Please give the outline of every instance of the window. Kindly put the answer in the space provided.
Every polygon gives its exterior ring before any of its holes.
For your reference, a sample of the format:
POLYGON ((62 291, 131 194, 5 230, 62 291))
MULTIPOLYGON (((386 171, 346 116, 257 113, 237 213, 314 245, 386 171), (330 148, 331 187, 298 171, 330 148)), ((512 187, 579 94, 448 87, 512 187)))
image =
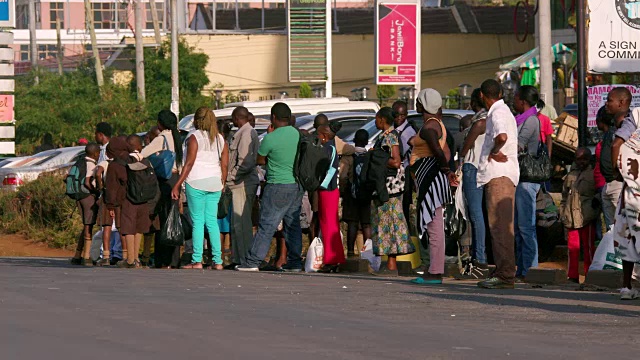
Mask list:
POLYGON ((128 3, 118 3, 117 6, 118 11, 116 16, 116 3, 92 3, 91 5, 93 13, 95 29, 128 29, 128 3))
MULTIPOLYGON (((38 60, 44 60, 48 58, 57 57, 57 45, 38 45, 38 60)), ((20 49, 19 51, 20 57, 20 61, 30 61, 30 56, 29 45, 20 45, 20 49)), ((64 46, 63 49, 64 52, 64 46)))
POLYGON ((50 29, 56 29, 56 21, 59 20, 61 29, 64 29, 64 3, 60 2, 51 2, 50 5, 50 29))
POLYGON ((16 5, 16 29, 28 29, 28 5, 16 5))
MULTIPOLYGON (((158 25, 159 29, 163 29, 164 19, 164 3, 158 0, 155 4, 156 8, 156 12, 158 20, 158 25)), ((145 26, 146 29, 153 29, 153 19, 151 9, 151 3, 145 3, 145 17, 146 21, 145 26)))

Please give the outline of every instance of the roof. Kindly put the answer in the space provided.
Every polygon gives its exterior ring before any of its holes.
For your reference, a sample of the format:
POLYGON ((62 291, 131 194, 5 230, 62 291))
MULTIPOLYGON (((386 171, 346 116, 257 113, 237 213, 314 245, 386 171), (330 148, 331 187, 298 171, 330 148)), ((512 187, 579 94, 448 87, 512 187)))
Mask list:
MULTIPOLYGON (((539 58, 540 52, 538 46, 530 51, 516 58, 505 64, 500 65, 500 70, 518 70, 522 68, 531 69, 536 69, 540 67, 539 62, 539 58)), ((575 52, 568 47, 561 43, 557 43, 552 46, 552 53, 554 57, 554 62, 560 62, 560 53, 566 51, 573 53, 575 57, 575 52)))
MULTIPOLYGON (((86 53, 86 54, 67 56, 63 56, 63 71, 74 71, 92 57, 91 53, 86 53)), ((57 71, 58 67, 57 57, 52 57, 38 61, 38 68, 47 69, 51 71, 57 71)), ((29 73, 31 70, 31 61, 21 61, 19 62, 15 62, 14 67, 14 75, 23 75, 29 73)), ((100 58, 103 64, 106 62, 113 53, 112 51, 100 51, 100 58)))

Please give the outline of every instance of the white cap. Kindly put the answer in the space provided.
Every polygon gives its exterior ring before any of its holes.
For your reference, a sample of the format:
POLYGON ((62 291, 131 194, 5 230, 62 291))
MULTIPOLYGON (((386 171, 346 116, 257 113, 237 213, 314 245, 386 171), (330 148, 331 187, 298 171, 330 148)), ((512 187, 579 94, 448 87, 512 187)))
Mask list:
POLYGON ((426 112, 430 114, 437 114, 439 110, 442 106, 442 98, 439 92, 432 88, 428 88, 420 91, 418 95, 417 100, 423 107, 426 112))

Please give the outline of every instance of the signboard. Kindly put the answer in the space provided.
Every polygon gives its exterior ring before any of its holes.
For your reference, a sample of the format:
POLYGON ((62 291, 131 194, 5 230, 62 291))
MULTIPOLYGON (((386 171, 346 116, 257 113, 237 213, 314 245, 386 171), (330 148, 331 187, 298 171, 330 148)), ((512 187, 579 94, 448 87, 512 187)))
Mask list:
POLYGON ((589 0, 590 19, 588 31, 588 69, 597 72, 637 72, 640 65, 640 1, 634 0, 589 0))
POLYGON ((420 31, 419 22, 420 10, 419 3, 409 3, 405 2, 395 3, 387 1, 378 3, 377 10, 376 33, 376 84, 415 84, 419 82, 419 66, 420 56, 419 51, 420 31))
POLYGON ((14 119, 14 95, 0 95, 0 123, 11 123, 14 119))
POLYGON ((15 28, 15 0, 0 0, 0 27, 7 28, 15 28))
POLYGON ((288 0, 288 24, 289 82, 318 82, 327 80, 327 32, 331 30, 327 21, 330 17, 330 3, 325 0, 288 0))
POLYGON ((0 126, 0 139, 14 139, 15 137, 15 127, 13 126, 0 126))
POLYGON ((11 141, 12 142, 0 142, 0 154, 15 154, 15 142, 11 141))
POLYGON ((632 85, 620 85, 617 84, 613 85, 602 85, 592 86, 587 88, 588 118, 588 127, 596 127, 596 116, 599 109, 605 105, 608 93, 613 89, 617 87, 624 87, 628 88, 632 95, 631 109, 638 107, 640 107, 640 87, 632 85))

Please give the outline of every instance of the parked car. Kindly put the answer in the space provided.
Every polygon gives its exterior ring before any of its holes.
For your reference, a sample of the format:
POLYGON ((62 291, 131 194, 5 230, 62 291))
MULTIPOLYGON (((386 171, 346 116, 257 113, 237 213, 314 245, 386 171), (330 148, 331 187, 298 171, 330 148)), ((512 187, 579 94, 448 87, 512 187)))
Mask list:
MULTIPOLYGON (((329 113, 325 114, 330 122, 338 122, 343 125, 336 135, 342 139, 361 128, 372 120, 375 120, 375 114, 368 112, 337 112, 333 113, 329 113)), ((312 133, 316 130, 313 127, 314 120, 317 115, 307 115, 305 116, 297 117, 295 127, 301 130, 305 130, 312 133)), ((259 134, 260 140, 262 140, 267 133, 259 134)))
POLYGON ((1 189, 15 191, 20 186, 27 182, 35 180, 43 173, 50 173, 56 171, 65 171, 75 163, 80 157, 85 156, 84 151, 85 147, 82 146, 63 148, 45 151, 34 155, 4 160, 9 162, 4 164, 0 164, 0 177, 2 181, 1 189))

